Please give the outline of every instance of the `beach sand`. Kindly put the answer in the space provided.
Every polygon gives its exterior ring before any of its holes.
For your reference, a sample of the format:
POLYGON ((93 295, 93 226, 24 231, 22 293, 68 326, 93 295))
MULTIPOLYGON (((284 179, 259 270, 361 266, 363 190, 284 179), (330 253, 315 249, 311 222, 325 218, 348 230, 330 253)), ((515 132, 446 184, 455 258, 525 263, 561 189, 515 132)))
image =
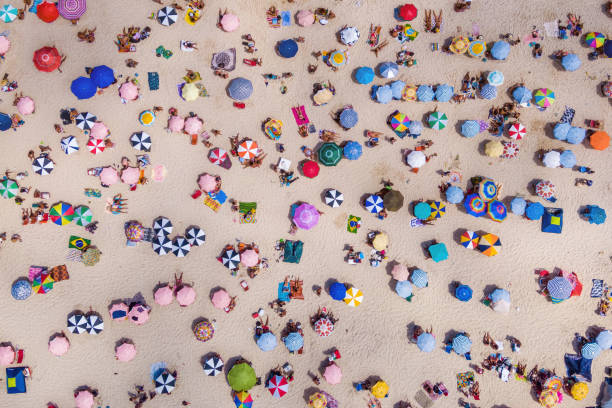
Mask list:
MULTIPOLYGON (((99 389, 101 407, 131 407, 126 393, 139 383, 150 389, 149 367, 160 360, 179 373, 176 391, 146 403, 146 408, 177 407, 186 399, 195 407, 234 407, 225 376, 206 377, 200 365, 201 356, 217 351, 227 363, 240 355, 249 360, 262 380, 276 365, 289 362, 296 371, 288 396, 276 401, 262 385, 251 390, 256 407, 304 406, 314 386, 306 372, 318 372, 330 348, 341 350, 342 384, 320 386, 345 406, 366 407, 367 394, 355 392, 351 384, 377 374, 392 387, 383 407, 413 398, 424 380, 443 381, 451 393, 436 406, 456 407, 455 374, 469 369, 465 358, 442 351, 444 338, 453 331, 468 331, 474 342, 472 357, 476 364, 492 351, 480 341, 486 330, 498 341, 512 334, 524 344, 519 354, 511 353, 506 341, 504 354, 516 361, 564 372, 563 354, 573 352, 574 333, 611 322, 595 313, 597 300, 589 297, 592 278, 609 279, 611 223, 595 226, 578 217, 579 208, 590 203, 606 207, 611 202, 610 151, 595 151, 586 143, 574 146, 552 139, 549 125, 559 119, 566 104, 576 110, 575 124, 582 125, 584 119, 609 119, 610 103, 596 88, 610 70, 608 60, 587 61, 588 50, 575 36, 565 41, 545 37, 543 58, 535 60, 527 43, 514 46, 507 61, 487 61, 430 51, 430 45, 478 26, 488 43, 509 31, 522 38, 536 25, 565 18, 567 11, 583 16, 584 32, 603 30, 611 25, 599 2, 474 1, 471 10, 455 14, 450 1, 437 2, 445 14, 442 34, 421 33, 410 46, 419 64, 400 70, 399 79, 416 84, 450 83, 457 91, 466 72, 501 70, 506 78, 496 101, 474 100, 463 104, 399 102, 382 105, 369 100, 370 87, 353 83, 351 73, 357 67, 394 59, 401 45, 386 32, 395 22, 391 14, 396 2, 354 1, 281 3, 278 9, 292 12, 327 4, 338 16, 326 26, 269 28, 264 18, 268 2, 208 1, 201 20, 192 28, 182 20, 168 28, 146 18, 160 6, 149 1, 130 2, 109 0, 88 3, 88 11, 76 27, 61 18, 47 25, 28 13, 25 20, 6 25, 13 45, 0 67, 19 83, 18 91, 36 100, 37 109, 21 128, 1 134, 0 168, 31 173, 20 184, 52 193, 50 201, 89 205, 100 225, 93 236, 76 225, 20 225, 20 208, 11 200, 0 200, 1 230, 22 235, 23 243, 5 242, 0 250, 1 277, 0 340, 25 349, 25 362, 34 372, 26 394, 0 396, 1 407, 40 407, 53 400, 61 407, 73 406, 72 391, 83 384, 99 389), (449 116, 449 126, 440 132, 425 128, 421 139, 433 139, 436 156, 416 175, 402 162, 401 150, 417 146, 410 138, 368 149, 358 161, 343 160, 337 167, 323 168, 316 180, 302 178, 288 188, 279 186, 277 175, 268 168, 281 156, 259 128, 267 117, 283 120, 284 156, 296 165, 303 157, 300 145, 316 146, 316 135, 301 139, 289 108, 302 103, 315 127, 340 132, 342 139, 363 142, 366 128, 392 134, 385 121, 396 108, 419 121, 435 108, 449 116), (448 205, 446 215, 432 226, 410 229, 410 201, 440 199, 438 170, 447 168, 457 155, 465 181, 480 174, 501 183, 504 201, 518 195, 544 203, 528 187, 532 179, 549 179, 558 187, 558 206, 566 211, 562 235, 540 233, 540 224, 512 214, 502 224, 469 216, 460 206, 448 205), (521 109, 521 121, 528 129, 518 160, 491 159, 482 153, 484 141, 495 139, 486 132, 467 140, 456 131, 464 119, 487 119, 488 108, 510 101, 506 89, 522 80, 529 88, 550 87, 558 98, 549 110, 521 109), (160 113, 151 129, 138 124, 138 113, 155 105, 177 108, 182 116, 194 111, 204 120, 206 129, 222 129, 212 144, 229 150, 228 137, 237 134, 255 139, 268 155, 260 169, 241 169, 236 160, 229 172, 208 162, 204 145, 191 146, 188 136, 166 133, 167 112, 160 113), (124 155, 136 161, 128 136, 144 129, 153 139, 151 162, 168 167, 166 181, 141 186, 133 193, 123 184, 102 190, 102 199, 84 197, 82 188, 100 188, 98 180, 85 174, 88 168, 116 164, 124 155), (396 295, 388 262, 375 269, 365 264, 351 266, 343 261, 345 243, 369 253, 365 240, 368 230, 381 230, 390 234, 389 259, 426 270, 430 277, 429 287, 418 290, 410 304, 396 295), (157 256, 146 242, 126 248, 123 224, 134 219, 148 227, 159 214, 170 218, 178 235, 192 223, 206 230, 206 243, 183 258, 157 256), (59 109, 68 107, 94 113, 110 128, 116 147, 93 157, 85 148, 87 138, 72 124, 65 131, 76 136, 82 151, 64 156, 52 124, 59 123, 59 109), (70 82, 88 67, 107 63, 124 79, 139 74, 142 98, 122 105, 115 84, 90 100, 78 101, 70 92, 70 82), (262 254, 270 259, 270 270, 249 281, 250 291, 243 292, 237 279, 215 259, 224 246, 238 239, 258 244, 262 254), (256 225, 242 225, 227 203, 217 213, 190 197, 200 173, 220 174, 228 197, 258 203, 256 225), (324 212, 318 226, 309 231, 298 231, 295 237, 305 243, 301 264, 275 263, 274 242, 289 237, 289 205, 305 200, 324 212), (281 343, 274 352, 262 353, 253 340, 255 321, 250 315, 263 307, 277 336, 291 318, 305 326, 305 354, 291 356, 281 343), (19 302, 9 296, 12 281, 27 274, 29 265, 58 265, 66 262, 71 279, 57 284, 50 293, 19 302), (237 67, 229 78, 243 76, 253 81, 254 91, 244 110, 235 109, 224 91, 228 81, 214 76, 209 67, 211 54, 231 47, 237 47, 237 67), (105 330, 98 336, 68 334, 72 349, 58 359, 46 350, 49 335, 66 329, 66 317, 73 309, 100 311, 105 320, 105 330), (537 293, 536 268, 574 270, 584 285, 583 295, 556 305, 537 293), (357 26, 362 38, 350 50, 350 63, 335 73, 321 62, 314 76, 305 72, 313 51, 343 48, 334 35, 345 24, 357 26), (403 209, 381 222, 359 205, 362 195, 380 190, 382 178, 391 180, 407 199, 403 209), (537 150, 571 148, 580 162, 596 170, 593 187, 574 187, 575 171, 542 167, 537 150), (179 273, 198 291, 196 303, 187 307, 154 305, 152 288, 179 273), (151 320, 143 326, 111 321, 106 309, 113 299, 132 297, 140 292, 152 307, 151 320), (504 247, 500 255, 488 258, 455 242, 462 228, 499 234, 504 247), (310 288, 334 280, 353 284, 364 292, 364 303, 354 310, 324 294, 317 298, 310 288), (292 300, 283 319, 266 306, 276 298, 276 286, 287 274, 304 280, 305 301, 292 300), (103 252, 101 262, 92 268, 64 260, 70 234, 86 237, 103 252), (180 100, 175 89, 187 69, 198 70, 211 97, 188 103, 180 100), (113 39, 128 25, 151 26, 153 34, 131 54, 118 53, 113 39), (60 72, 40 73, 31 63, 34 50, 52 44, 68 57, 60 72), (46 178, 32 173, 26 153, 40 144, 50 145, 57 169, 46 178), (318 338, 307 322, 320 306, 328 307, 340 321, 329 338, 318 338), (432 328, 439 344, 432 354, 421 353, 408 339, 408 326, 413 323, 432 328), (500 315, 478 302, 487 289, 496 286, 511 291, 512 310, 500 315), (559 48, 578 53, 584 64, 578 72, 562 72, 548 56, 559 48), (229 314, 211 307, 209 291, 219 286, 238 296, 236 309, 229 314), (313 83, 330 79, 338 92, 330 104, 315 108, 310 99, 313 83), (330 115, 346 104, 353 104, 360 117, 357 127, 343 132, 330 115), (305 39, 296 58, 285 60, 274 54, 275 41, 302 35, 305 39), (265 66, 246 67, 240 35, 252 33, 265 66), (215 321, 216 336, 206 344, 195 340, 190 324, 201 316, 215 321), (434 239, 446 243, 451 259, 437 264, 425 258, 422 243, 434 239), (366 42, 370 23, 381 24, 389 45, 376 57, 366 42), (238 13, 242 27, 231 34, 215 28, 219 7, 238 13), (139 355, 125 364, 114 360, 114 345, 121 337, 133 339, 139 355), (104 211, 105 201, 118 192, 128 199, 129 214, 113 216, 104 211), (321 194, 327 187, 342 190, 346 202, 335 210, 322 203, 321 194), (474 288, 474 300, 462 304, 449 293, 454 280, 474 288), (266 87, 261 74, 293 72, 283 96, 276 80, 266 87), (363 225, 358 235, 346 232, 346 218, 350 213, 362 217, 363 225), (97 26, 95 44, 77 42, 76 31, 97 26), (146 81, 148 71, 160 72, 160 90, 149 92, 146 81), (199 51, 184 54, 179 48, 181 38, 198 42, 199 51), (169 60, 156 57, 154 50, 161 44, 175 52, 169 60), (124 66, 126 57, 140 61, 135 70, 124 66)), ((505 384, 488 371, 480 380, 481 407, 536 407, 529 384, 513 380, 505 384)), ((565 395, 563 407, 593 406, 610 357, 609 350, 593 362, 591 392, 582 402, 565 395)), ((0 111, 13 114, 12 94, 1 94, 0 111)), ((424 1, 416 1, 420 13, 413 25, 422 32, 424 1)), ((31 192, 23 206, 33 203, 31 192)), ((388 82, 376 77, 374 85, 388 82)))

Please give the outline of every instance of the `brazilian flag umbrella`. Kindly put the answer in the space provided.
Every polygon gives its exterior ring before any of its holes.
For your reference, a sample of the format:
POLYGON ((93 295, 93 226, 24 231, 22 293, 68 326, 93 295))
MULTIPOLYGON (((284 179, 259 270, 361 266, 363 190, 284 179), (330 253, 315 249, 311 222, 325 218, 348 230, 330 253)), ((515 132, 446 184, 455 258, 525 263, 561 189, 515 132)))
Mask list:
POLYGON ((1 197, 9 199, 15 197, 18 192, 19 188, 18 184, 13 180, 7 178, 7 179, 2 180, 0 183, 0 195, 1 197))
POLYGON ((332 142, 327 142, 322 145, 318 151, 318 158, 320 163, 326 166, 334 166, 338 164, 342 157, 342 149, 336 144, 332 142))
POLYGON ((85 226, 91 223, 93 219, 93 215, 91 211, 87 206, 82 205, 77 207, 74 211, 74 216, 73 220, 75 221, 77 225, 81 226, 85 226))
POLYGON ((234 365, 228 373, 227 378, 229 384, 232 389, 237 392, 247 391, 251 389, 256 383, 256 377, 254 369, 250 365, 246 363, 240 363, 234 365))
POLYGON ((73 206, 69 204, 64 202, 60 202, 52 206, 49 213, 52 221, 56 224, 62 226, 70 223, 74 217, 74 211, 73 206))

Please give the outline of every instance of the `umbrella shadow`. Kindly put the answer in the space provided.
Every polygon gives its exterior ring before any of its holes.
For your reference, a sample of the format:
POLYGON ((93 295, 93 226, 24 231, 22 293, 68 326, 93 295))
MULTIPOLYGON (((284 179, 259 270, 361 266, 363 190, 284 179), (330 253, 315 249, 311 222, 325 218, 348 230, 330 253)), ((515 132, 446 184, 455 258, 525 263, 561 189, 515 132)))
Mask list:
POLYGON ((234 365, 238 362, 242 360, 247 361, 247 363, 251 364, 250 362, 245 359, 242 355, 240 355, 229 358, 225 364, 223 369, 225 377, 226 377, 226 383, 227 381, 227 376, 229 372, 234 365))
POLYGON ((144 296, 141 292, 137 292, 133 297, 129 299, 129 303, 131 304, 134 303, 138 303, 144 305, 148 305, 144 296))
MULTIPOLYGON (((330 360, 326 358, 320 362, 318 369, 319 374, 322 376, 325 370, 332 362, 328 361, 330 360)), ((333 353, 336 349, 335 348, 331 348, 326 350, 322 353, 332 355, 333 353)))
MULTIPOLYGON (((68 338, 63 331, 59 331, 54 333, 49 337, 48 342, 54 341, 52 340, 56 339, 54 338, 65 337, 67 340, 68 338)), ((0 344, 0 346, 3 346, 3 344, 0 344)))
POLYGON ((392 261, 387 263, 385 267, 385 270, 388 276, 392 278, 392 272, 393 268, 397 265, 401 265, 402 263, 396 260, 394 260, 392 261))
POLYGON ((430 246, 435 244, 436 242, 437 244, 437 240, 433 239, 429 240, 421 242, 421 248, 426 259, 432 258, 428 250, 430 246))
POLYGON ((320 389, 316 387, 309 387, 305 389, 304 388, 303 397, 304 401, 307 403, 309 403, 310 396, 315 393, 320 392, 320 389))
POLYGON ((461 285, 461 282, 454 280, 455 281, 451 281, 448 285, 448 290, 450 295, 454 298, 456 297, 455 294, 456 289, 461 285))
POLYGON ((365 203, 367 199, 373 193, 365 193, 360 196, 359 202, 362 208, 368 212, 369 213, 365 205, 365 203))
POLYGON ((417 325, 415 321, 412 321, 406 325, 406 334, 408 339, 412 342, 412 333, 413 333, 415 328, 417 325))
POLYGON ((483 290, 483 299, 485 298, 493 292, 494 290, 499 288, 498 286, 493 284, 489 284, 488 286, 487 284, 483 290))
POLYGON ((448 331, 447 331, 444 336, 444 340, 442 346, 443 346, 442 349, 444 349, 446 344, 452 342, 453 338, 462 332, 452 329, 448 331))
POLYGON ((14 349, 15 350, 18 348, 14 346, 12 342, 1 342, 0 345, 0 347, 10 347, 14 349))
POLYGON ((162 281, 158 282, 154 287, 152 291, 154 296, 156 291, 162 288, 167 286, 171 288, 173 287, 170 284, 170 282, 161 282, 162 281))
POLYGON ((129 299, 118 299, 120 298, 111 300, 111 302, 108 306, 107 308, 110 312, 110 309, 114 306, 118 304, 126 304, 126 306, 129 302, 129 299))
MULTIPOLYGON (((463 233, 467 231, 465 228, 458 228, 460 229, 456 229, 453 233, 453 241, 458 244, 461 245, 461 237, 463 233)), ((462 207, 464 206, 460 206, 458 207, 462 207)))
POLYGON ((544 149, 539 149, 535 151, 532 157, 532 161, 537 165, 541 167, 547 167, 543 165, 542 159, 547 150, 544 149))
MULTIPOLYGON (((485 152, 485 149, 488 142, 495 140, 496 139, 487 139, 482 141, 481 141, 478 146, 478 152, 483 156, 488 157, 485 152)), ((491 157, 491 159, 495 159, 493 158, 491 157)))
POLYGON ((536 186, 538 182, 542 181, 542 179, 533 179, 527 184, 526 188, 529 193, 533 195, 537 195, 536 192, 535 186, 536 186))
POLYGON ((91 387, 87 385, 81 385, 74 389, 74 393, 75 395, 82 391, 87 391, 91 392, 94 397, 97 397, 99 393, 98 390, 91 387))
POLYGON ((209 299, 213 299, 212 298, 215 292, 217 292, 219 290, 224 290, 228 291, 223 287, 219 286, 214 286, 209 292, 209 299))
POLYGON ((543 128, 543 131, 546 136, 551 139, 555 139, 554 136, 554 128, 557 123, 551 122, 547 123, 546 123, 543 128))
POLYGON ((85 316, 86 313, 79 309, 75 309, 68 313, 67 318, 68 319, 69 319, 74 316, 77 315, 85 316))
POLYGON ((117 348, 124 344, 128 344, 135 345, 133 340, 129 338, 125 337, 123 337, 121 338, 115 342, 115 348, 117 348))

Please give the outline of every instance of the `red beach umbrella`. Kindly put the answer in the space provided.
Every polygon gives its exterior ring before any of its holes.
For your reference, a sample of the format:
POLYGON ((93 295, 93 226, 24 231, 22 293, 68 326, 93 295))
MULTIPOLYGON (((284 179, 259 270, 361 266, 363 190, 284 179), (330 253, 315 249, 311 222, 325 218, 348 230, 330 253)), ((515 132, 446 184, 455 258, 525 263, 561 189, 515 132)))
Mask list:
POLYGON ((50 23, 56 20, 59 16, 59 12, 55 4, 50 2, 43 2, 37 6, 37 10, 36 14, 41 20, 47 23, 50 23))
POLYGON ((410 21, 417 17, 417 8, 412 4, 404 4, 399 8, 398 13, 398 14, 400 18, 406 21, 410 21))
POLYGON ((62 58, 58 51, 55 47, 43 47, 34 52, 33 58, 33 62, 37 69, 44 72, 51 72, 60 67, 62 58))

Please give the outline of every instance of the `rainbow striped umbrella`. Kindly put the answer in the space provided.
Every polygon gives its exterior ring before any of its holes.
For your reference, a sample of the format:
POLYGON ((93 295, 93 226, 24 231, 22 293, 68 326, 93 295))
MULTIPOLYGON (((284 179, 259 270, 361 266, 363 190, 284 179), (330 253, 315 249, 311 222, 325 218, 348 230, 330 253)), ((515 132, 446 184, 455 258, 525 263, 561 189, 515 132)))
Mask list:
POLYGON ((475 217, 480 217, 486 214, 486 207, 485 203, 481 197, 478 194, 474 193, 467 196, 464 202, 464 206, 468 214, 469 214, 475 217))
POLYGON ((598 48, 603 46, 606 40, 606 36, 604 34, 597 32, 591 32, 586 34, 585 39, 586 44, 590 47, 594 48, 598 48))
POLYGON ((70 223, 74 217, 74 208, 69 204, 64 202, 60 202, 51 207, 50 212, 49 212, 51 220, 56 224, 62 226, 70 223))
POLYGON ((32 289, 34 293, 45 294, 50 291, 53 287, 54 280, 50 275, 46 273, 42 273, 33 279, 32 285, 32 289))
POLYGON ((554 103, 555 99, 555 95, 553 91, 547 88, 539 88, 534 93, 534 100, 535 104, 541 107, 545 108, 550 106, 554 103))
POLYGON ((410 120, 408 116, 400 112, 397 112, 391 116, 390 121, 391 126, 394 131, 402 133, 407 131, 410 123, 410 120))
POLYGON ((502 222, 507 216, 507 209, 505 205, 501 201, 497 200, 493 200, 488 202, 487 209, 487 213, 492 220, 498 222, 502 222))

